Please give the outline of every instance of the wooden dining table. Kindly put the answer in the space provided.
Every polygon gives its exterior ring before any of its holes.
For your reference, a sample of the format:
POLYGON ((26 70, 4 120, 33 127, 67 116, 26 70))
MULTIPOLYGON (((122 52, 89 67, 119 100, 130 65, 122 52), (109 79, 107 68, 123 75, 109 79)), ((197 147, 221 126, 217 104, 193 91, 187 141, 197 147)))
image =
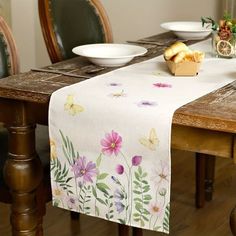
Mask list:
MULTIPOLYGON (((69 76, 44 72, 31 71, 11 76, 0 80, 0 122, 4 123, 8 129, 9 133, 9 158, 5 165, 5 171, 12 174, 7 176, 6 181, 11 191, 12 195, 11 222, 13 235, 35 235, 38 223, 37 206, 34 196, 38 186, 42 178, 42 167, 36 154, 34 133, 36 124, 48 124, 48 110, 51 94, 55 91, 65 86, 80 82, 86 79, 69 76), (29 180, 23 183, 18 180, 22 177, 29 180)), ((172 128, 172 148, 190 151, 198 153, 197 157, 198 167, 196 174, 202 181, 198 182, 197 190, 205 186, 205 180, 208 184, 206 190, 210 194, 202 196, 198 199, 197 205, 203 206, 205 198, 211 198, 212 190, 212 161, 215 157, 232 159, 232 162, 236 163, 236 82, 233 82, 194 101, 179 108, 174 114, 172 128), (209 167, 209 172, 204 170, 209 167)), ((43 68, 49 70, 56 69, 87 77, 92 77, 115 69, 113 68, 105 68, 100 70, 85 59, 81 57, 77 57, 43 68)), ((139 44, 148 48, 147 54, 133 59, 130 63, 135 63, 155 57, 162 54, 165 47, 177 40, 171 33, 165 33, 147 38, 147 40, 158 42, 158 44, 139 44)), ((232 210, 230 219, 232 232, 236 235, 236 219, 234 210, 232 210)), ((188 41, 187 44, 191 44, 195 41, 188 41)), ((233 76, 236 78, 236 68, 233 76)))

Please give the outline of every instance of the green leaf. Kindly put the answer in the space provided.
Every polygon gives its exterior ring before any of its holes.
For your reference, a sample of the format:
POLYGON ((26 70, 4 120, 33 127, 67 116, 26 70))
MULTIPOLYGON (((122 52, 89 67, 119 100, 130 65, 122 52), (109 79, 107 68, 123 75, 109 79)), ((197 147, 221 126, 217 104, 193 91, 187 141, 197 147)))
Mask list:
POLYGON ((105 179, 108 175, 107 173, 103 173, 97 176, 98 181, 99 180, 105 179))
POLYGON ((121 224, 125 224, 126 223, 125 220, 121 219, 118 219, 118 220, 121 224))
POLYGON ((140 217, 140 214, 136 213, 135 214, 134 212, 133 217, 138 218, 136 217, 140 217))
POLYGON ((98 189, 106 194, 108 194, 107 189, 111 189, 104 183, 97 183, 96 185, 98 189))
POLYGON ((106 205, 106 203, 100 198, 96 198, 98 202, 99 201, 101 204, 106 205))
POLYGON ((96 205, 95 207, 95 212, 96 216, 99 216, 99 209, 96 205))
POLYGON ((141 185, 138 181, 134 180, 133 183, 139 187, 141 187, 141 185))
POLYGON ((149 195, 144 195, 144 200, 151 200, 152 199, 151 195, 147 194, 149 195))
MULTIPOLYGON (((142 180, 142 183, 146 185, 149 183, 145 180, 142 180)), ((144 178, 144 177, 143 176, 143 178, 144 178)))
POLYGON ((102 154, 100 154, 96 161, 96 166, 99 167, 101 162, 102 156, 102 154))
MULTIPOLYGON (((142 178, 144 178, 148 175, 147 174, 146 172, 142 174, 142 178)), ((142 183, 144 181, 145 182, 147 181, 143 180, 142 183)))
POLYGON ((145 186, 143 189, 143 193, 148 192, 150 189, 149 185, 145 186))
POLYGON ((142 192, 135 190, 133 190, 133 194, 134 193, 139 195, 143 193, 142 192))
POLYGON ((143 220, 141 218, 140 223, 141 227, 144 227, 145 224, 143 220))
POLYGON ((146 221, 149 221, 149 219, 143 215, 142 214, 142 219, 146 221))
POLYGON ((141 177, 142 174, 142 170, 140 166, 138 168, 138 172, 141 177))
POLYGON ((137 172, 133 173, 135 174, 135 178, 139 181, 140 181, 140 177, 138 173, 137 172))
POLYGON ((142 203, 142 200, 139 198, 134 198, 134 201, 137 201, 142 203))
POLYGON ((143 207, 141 203, 137 202, 136 201, 135 208, 138 212, 142 212, 143 207))

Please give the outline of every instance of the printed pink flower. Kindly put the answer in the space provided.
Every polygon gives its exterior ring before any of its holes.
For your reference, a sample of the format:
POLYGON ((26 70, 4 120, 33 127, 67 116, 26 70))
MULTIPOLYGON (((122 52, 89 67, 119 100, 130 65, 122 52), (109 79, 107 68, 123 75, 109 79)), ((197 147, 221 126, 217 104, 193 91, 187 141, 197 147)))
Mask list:
POLYGON ((158 203, 152 203, 149 205, 149 209, 152 215, 154 215, 158 216, 162 215, 163 211, 163 208, 161 204, 157 202, 158 203))
POLYGON ((76 178, 81 178, 83 179, 83 183, 89 182, 93 182, 92 177, 96 176, 97 172, 96 165, 91 161, 90 161, 87 163, 86 157, 79 157, 72 166, 72 171, 73 169, 76 178))
POLYGON ((120 165, 120 164, 116 166, 116 170, 117 174, 122 175, 124 171, 124 169, 123 165, 120 165))
POLYGON ((140 164, 142 160, 142 156, 134 156, 132 159, 132 164, 133 166, 137 166, 140 165, 140 164))
POLYGON ((157 83, 153 84, 155 87, 162 88, 170 88, 173 86, 171 84, 161 83, 157 83))
POLYGON ((112 130, 112 131, 109 135, 109 133, 106 134, 104 139, 101 140, 101 145, 103 146, 102 151, 104 153, 109 156, 110 156, 114 153, 117 156, 121 148, 122 138, 118 133, 112 130))

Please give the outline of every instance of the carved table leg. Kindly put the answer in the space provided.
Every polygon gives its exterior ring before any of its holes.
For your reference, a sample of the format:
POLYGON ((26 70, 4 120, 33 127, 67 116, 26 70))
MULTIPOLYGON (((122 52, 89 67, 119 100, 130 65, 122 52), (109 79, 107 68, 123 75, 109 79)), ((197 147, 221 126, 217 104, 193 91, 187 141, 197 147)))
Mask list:
POLYGON ((133 235, 131 236, 143 236, 143 230, 140 228, 133 227, 133 235))
POLYGON ((211 201, 213 196, 213 186, 214 182, 215 168, 215 157, 210 155, 205 155, 206 162, 205 165, 205 198, 207 201, 211 201))
POLYGON ((197 208, 201 208, 204 206, 205 202, 205 166, 205 159, 206 161, 204 154, 196 153, 196 200, 196 204, 195 202, 197 208))
POLYGON ((118 235, 121 236, 129 236, 129 226, 121 224, 118 224, 118 235))
POLYGON ((236 236, 236 205, 231 212, 230 219, 230 225, 231 231, 234 236, 236 236))
POLYGON ((12 231, 12 235, 19 236, 35 236, 37 231, 38 223, 38 217, 35 193, 37 188, 41 181, 42 177, 42 168, 41 163, 35 152, 35 125, 20 125, 18 126, 14 126, 8 127, 9 133, 9 157, 5 164, 4 173, 5 179, 11 191, 12 197, 12 208, 11 217, 12 231))

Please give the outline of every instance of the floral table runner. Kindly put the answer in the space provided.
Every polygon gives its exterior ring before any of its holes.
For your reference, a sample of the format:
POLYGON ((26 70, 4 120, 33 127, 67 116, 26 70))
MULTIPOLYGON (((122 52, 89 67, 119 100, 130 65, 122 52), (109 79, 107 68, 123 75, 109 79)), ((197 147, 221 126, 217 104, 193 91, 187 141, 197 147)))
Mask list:
MULTIPOLYGON (((236 59, 229 60, 213 58, 206 58, 197 77, 174 77, 169 72, 162 56, 156 58, 119 69, 61 89, 54 92, 50 100, 49 115, 49 124, 51 155, 51 181, 54 206, 98 217, 123 224, 168 233, 169 229, 170 203, 171 164, 170 145, 172 117, 175 110, 181 106, 222 86, 233 81, 236 68, 236 59)), ((210 40, 193 45, 192 49, 202 50, 206 52, 210 51, 210 40)))

